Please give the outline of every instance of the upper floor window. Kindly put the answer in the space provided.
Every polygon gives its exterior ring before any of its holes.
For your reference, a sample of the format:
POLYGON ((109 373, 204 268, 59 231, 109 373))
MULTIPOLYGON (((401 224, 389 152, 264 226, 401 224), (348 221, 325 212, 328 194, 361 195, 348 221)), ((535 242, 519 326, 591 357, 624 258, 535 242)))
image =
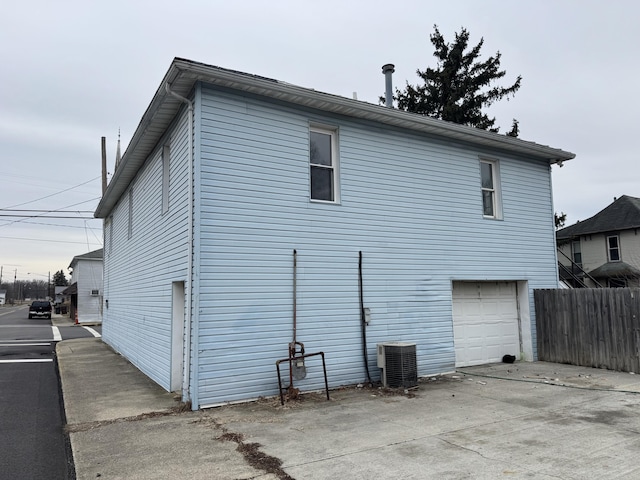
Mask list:
POLYGON ((619 237, 617 235, 613 236, 608 236, 607 239, 608 259, 612 262, 616 261, 620 261, 619 237))
POLYGON ((497 219, 501 218, 501 209, 499 184, 498 165, 496 161, 482 160, 480 162, 481 186, 482 193, 483 215, 484 217, 497 219))
POLYGON ((108 248, 107 253, 111 253, 112 251, 113 237, 113 217, 111 214, 108 219, 108 248))
POLYGON ((572 252, 573 262, 577 264, 578 265, 582 265, 581 246, 580 241, 579 239, 573 241, 571 246, 572 252))
POLYGON ((310 128, 309 152, 310 178, 310 196, 311 200, 331 202, 338 202, 338 163, 336 131, 332 130, 316 128, 310 128))
POLYGON ((170 149, 169 145, 164 145, 162 153, 162 214, 166 213, 169 209, 169 188, 170 160, 170 149))
POLYGON ((133 232, 133 193, 132 189, 129 189, 128 196, 128 217, 127 228, 128 236, 129 240, 132 236, 133 232))

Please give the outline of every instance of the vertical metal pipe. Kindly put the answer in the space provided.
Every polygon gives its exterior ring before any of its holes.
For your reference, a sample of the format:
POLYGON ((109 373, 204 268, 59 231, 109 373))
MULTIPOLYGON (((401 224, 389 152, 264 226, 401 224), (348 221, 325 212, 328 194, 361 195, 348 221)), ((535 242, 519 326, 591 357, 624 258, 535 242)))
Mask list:
POLYGON ((362 340, 363 355, 366 373, 368 382, 372 383, 369 370, 368 363, 367 345, 366 334, 366 323, 364 306, 363 295, 363 287, 362 264, 362 250, 359 253, 359 263, 358 268, 359 288, 360 312, 361 318, 362 340))
POLYGON ((293 390, 293 366, 292 359, 295 355, 296 350, 297 320, 297 252, 294 248, 293 253, 293 322, 293 339, 289 346, 289 378, 290 376, 289 389, 293 390))
POLYGON ((296 336, 297 322, 297 253, 295 249, 293 251, 293 348, 295 351, 295 344, 297 340, 296 336))
POLYGON ((392 75, 395 70, 393 64, 385 64, 382 68, 382 72, 385 76, 385 105, 390 108, 393 108, 393 94, 392 75))

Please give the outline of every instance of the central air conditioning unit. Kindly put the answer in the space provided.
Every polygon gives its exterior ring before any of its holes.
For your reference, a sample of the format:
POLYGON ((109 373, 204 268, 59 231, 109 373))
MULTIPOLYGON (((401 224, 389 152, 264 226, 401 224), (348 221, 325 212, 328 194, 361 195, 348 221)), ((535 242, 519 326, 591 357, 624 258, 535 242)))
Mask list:
POLYGON ((417 373, 416 344, 403 342, 387 342, 377 344, 377 355, 378 367, 382 369, 381 378, 384 387, 393 388, 397 388, 401 387, 406 388, 417 386, 417 373))

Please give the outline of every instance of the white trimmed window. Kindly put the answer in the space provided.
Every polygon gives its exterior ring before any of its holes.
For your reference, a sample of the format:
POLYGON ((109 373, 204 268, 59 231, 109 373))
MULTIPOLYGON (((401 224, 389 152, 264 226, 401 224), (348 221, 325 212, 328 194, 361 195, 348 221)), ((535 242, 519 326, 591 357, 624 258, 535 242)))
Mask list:
POLYGON ((620 254, 619 241, 619 237, 616 235, 612 236, 608 236, 607 238, 608 258, 610 262, 615 262, 621 260, 620 254))
POLYGON ((310 188, 310 200, 317 201, 339 203, 338 184, 338 166, 337 143, 337 132, 334 130, 310 127, 309 142, 310 188))
POLYGON ((129 240, 132 236, 133 230, 133 192, 131 188, 128 193, 128 236, 129 240))
POLYGON ((582 264, 581 246, 580 239, 578 239, 573 241, 572 242, 571 248, 572 252, 573 262, 581 266, 582 264))
POLYGON ((166 213, 169 209, 169 197, 170 163, 170 149, 169 145, 164 145, 162 153, 162 214, 166 213))
POLYGON ((480 162, 481 186, 483 214, 485 218, 502 219, 501 206, 501 199, 499 185, 499 177, 498 164, 496 161, 482 160, 480 162))
POLYGON ((113 217, 112 215, 107 219, 108 225, 108 248, 107 253, 112 253, 113 235, 113 217))

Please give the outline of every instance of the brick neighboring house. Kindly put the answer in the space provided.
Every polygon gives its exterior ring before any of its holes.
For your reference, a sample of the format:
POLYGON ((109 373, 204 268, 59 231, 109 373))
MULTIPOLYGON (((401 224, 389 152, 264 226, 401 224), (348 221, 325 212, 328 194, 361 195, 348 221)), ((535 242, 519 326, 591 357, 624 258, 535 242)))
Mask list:
POLYGON ((561 279, 573 287, 640 287, 640 198, 623 195, 592 217, 557 231, 556 236, 558 247, 561 279))

